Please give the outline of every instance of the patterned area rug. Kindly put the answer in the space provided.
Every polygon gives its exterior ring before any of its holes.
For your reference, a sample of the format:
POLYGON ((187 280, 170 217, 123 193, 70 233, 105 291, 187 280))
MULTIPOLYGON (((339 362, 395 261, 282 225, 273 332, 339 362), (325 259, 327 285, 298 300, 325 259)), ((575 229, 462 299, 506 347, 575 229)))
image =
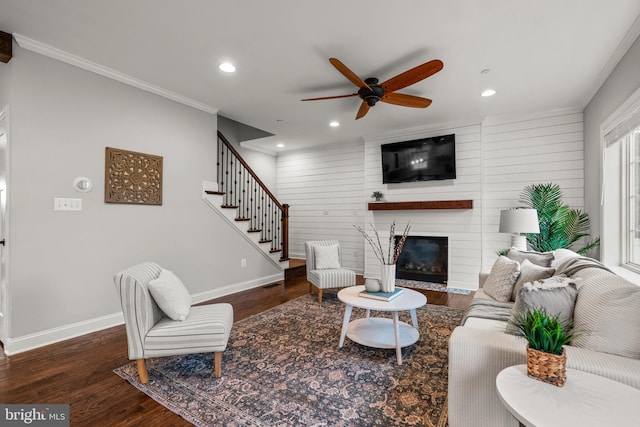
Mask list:
MULTIPOLYGON (((417 310, 421 337, 418 342, 402 350, 403 365, 397 366, 394 349, 378 349, 362 346, 347 339, 342 350, 338 346, 344 306, 337 298, 336 293, 326 292, 322 305, 318 305, 315 294, 306 295, 234 324, 227 349, 223 355, 222 378, 211 378, 213 354, 199 354, 152 359, 148 361, 150 380, 145 386, 139 383, 135 363, 130 363, 114 371, 150 397, 195 425, 206 426, 447 426, 447 386, 448 340, 453 328, 461 321, 462 311, 440 306, 428 305, 417 310)), ((354 308, 352 319, 365 316, 364 310, 354 308)), ((408 313, 401 313, 401 321, 410 322, 408 313)))

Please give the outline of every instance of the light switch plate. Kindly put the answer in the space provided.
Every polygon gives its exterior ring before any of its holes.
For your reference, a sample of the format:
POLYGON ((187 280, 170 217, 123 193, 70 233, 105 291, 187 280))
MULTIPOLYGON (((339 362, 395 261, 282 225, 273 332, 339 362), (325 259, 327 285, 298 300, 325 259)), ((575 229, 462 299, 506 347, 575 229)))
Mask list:
POLYGON ((82 199, 76 198, 54 198, 54 211, 82 211, 82 199))

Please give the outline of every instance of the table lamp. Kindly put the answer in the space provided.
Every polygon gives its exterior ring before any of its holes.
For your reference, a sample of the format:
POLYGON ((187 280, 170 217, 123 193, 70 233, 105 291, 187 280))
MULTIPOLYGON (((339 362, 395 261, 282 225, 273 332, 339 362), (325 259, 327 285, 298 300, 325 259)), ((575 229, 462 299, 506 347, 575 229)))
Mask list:
POLYGON ((502 210, 500 214, 499 233, 512 233, 511 246, 522 251, 527 251, 526 233, 540 233, 537 213, 537 209, 523 208, 513 208, 506 210, 502 210))

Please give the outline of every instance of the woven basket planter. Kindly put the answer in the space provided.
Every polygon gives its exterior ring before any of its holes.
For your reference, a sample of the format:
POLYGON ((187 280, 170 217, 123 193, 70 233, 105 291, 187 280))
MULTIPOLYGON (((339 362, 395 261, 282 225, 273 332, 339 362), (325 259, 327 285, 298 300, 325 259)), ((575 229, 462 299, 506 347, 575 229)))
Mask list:
POLYGON ((532 349, 527 346, 527 370, 528 376, 537 379, 541 381, 561 387, 564 385, 566 378, 566 351, 564 347, 561 356, 532 349))

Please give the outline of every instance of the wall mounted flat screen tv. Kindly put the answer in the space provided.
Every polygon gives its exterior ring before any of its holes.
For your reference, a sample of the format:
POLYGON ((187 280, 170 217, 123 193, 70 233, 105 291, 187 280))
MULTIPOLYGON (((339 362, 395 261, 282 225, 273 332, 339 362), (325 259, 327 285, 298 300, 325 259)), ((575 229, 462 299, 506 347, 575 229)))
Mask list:
POLYGON ((423 181, 456 179, 455 150, 455 134, 449 135, 439 136, 408 141, 381 145, 383 183, 397 183, 423 181))

